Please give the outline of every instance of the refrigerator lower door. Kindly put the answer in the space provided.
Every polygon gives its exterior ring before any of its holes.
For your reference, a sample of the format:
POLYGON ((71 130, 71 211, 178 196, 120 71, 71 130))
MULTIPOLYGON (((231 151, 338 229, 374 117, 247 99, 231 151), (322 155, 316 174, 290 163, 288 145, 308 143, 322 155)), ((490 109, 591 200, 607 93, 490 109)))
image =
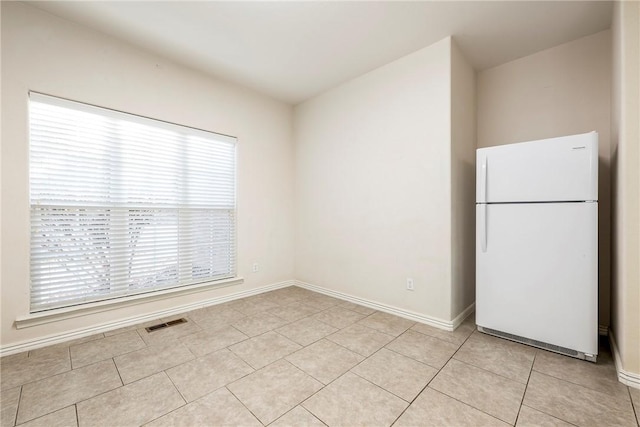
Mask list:
POLYGON ((559 347, 554 350, 592 360, 598 351, 597 214, 598 203, 585 203, 477 204, 476 275, 476 323, 482 329, 491 333, 498 330, 503 336, 537 345, 544 343, 559 347))

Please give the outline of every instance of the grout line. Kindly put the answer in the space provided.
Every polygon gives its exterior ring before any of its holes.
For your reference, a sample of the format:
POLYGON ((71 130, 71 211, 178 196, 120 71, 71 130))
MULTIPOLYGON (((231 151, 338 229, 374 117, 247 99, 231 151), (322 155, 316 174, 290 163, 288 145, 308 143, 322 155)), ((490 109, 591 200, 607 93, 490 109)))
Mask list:
MULTIPOLYGON (((538 375, 542 375, 547 377, 552 378, 558 381, 564 382, 568 384, 582 388, 586 390, 609 396, 603 392, 594 390, 584 386, 577 384, 572 383, 555 377, 539 371, 535 371, 538 375)), ((573 425, 575 425, 574 423, 561 419, 554 415, 545 412, 545 410, 533 407, 528 405, 524 405, 552 417, 573 425)), ((630 401, 633 411, 635 411, 635 408, 633 408, 633 401, 630 401)), ((533 369, 532 372, 533 374, 533 369)))
POLYGON ((532 361, 530 369, 529 368, 529 373, 525 387, 525 389, 522 396, 516 417, 515 423, 516 425, 523 405, 524 400, 528 387, 531 376, 533 372, 533 368, 535 364, 535 359, 538 353, 537 350, 534 354, 534 357, 532 361))
MULTIPOLYGON (((453 396, 433 388, 431 389, 453 399, 465 405, 475 409, 491 417, 501 421, 505 423, 505 421, 491 414, 480 408, 478 408, 453 396)), ((427 388, 431 382, 435 377, 439 375, 442 370, 455 356, 465 343, 470 339, 473 334, 477 329, 470 334, 453 354, 429 383, 425 388, 427 388)), ((495 373, 466 362, 456 359, 455 360, 459 362, 476 368, 492 374, 497 375, 501 377, 517 383, 523 384, 514 380, 495 373)), ((525 394, 526 392, 526 385, 525 387, 525 394)), ((532 370, 531 368, 529 376, 532 370)), ((520 406, 518 412, 518 414, 520 410, 520 406)), ((523 395, 524 398, 524 392, 523 395)))
MULTIPOLYGON (((443 342, 454 345, 458 345, 457 343, 450 341, 444 339, 439 337, 421 332, 419 330, 413 329, 415 325, 408 329, 414 332, 415 332, 427 337, 431 338, 436 339, 443 342)), ((460 347, 468 340, 476 329, 474 329, 470 335, 466 338, 465 339, 461 345, 460 343, 460 347)), ((452 333, 454 331, 449 331, 441 330, 444 332, 452 333)), ((420 322, 416 322, 416 324, 421 324, 420 322)), ((430 325, 425 325, 428 326, 432 326, 430 325)))
POLYGON ((116 371, 118 374, 119 378, 121 382, 121 386, 124 386, 125 384, 122 378, 122 376, 116 363, 115 362, 115 357, 112 357, 111 359, 115 367, 116 371))
MULTIPOLYGON (((95 395, 79 400, 73 403, 76 405, 79 403, 87 401, 117 390, 119 390, 123 388, 138 382, 142 381, 151 377, 152 376, 162 373, 165 371, 161 371, 153 374, 149 376, 133 381, 127 384, 122 385, 112 389, 106 390, 95 395)), ((122 379, 120 379, 121 381, 122 383, 122 379)), ((104 362, 104 359, 103 361, 100 362, 104 362)), ((116 369, 117 371, 117 366, 116 369)), ((119 371, 118 374, 119 376, 119 371)))
MULTIPOLYGON (((499 419, 504 422, 509 422, 498 418, 498 417, 487 412, 483 409, 473 405, 467 402, 465 402, 445 392, 433 388, 433 389, 454 399, 485 414, 493 417, 499 419)), ((456 361, 471 367, 487 372, 491 374, 499 376, 513 382, 516 382, 517 384, 524 385, 524 384, 502 376, 494 373, 485 369, 479 368, 475 366, 465 362, 455 359, 456 361)), ((441 374, 446 377, 453 377, 445 373, 441 374)), ((519 413, 520 408, 519 406, 518 411, 519 413)), ((525 387, 525 393, 526 391, 526 385, 525 387)), ((440 372, 437 374, 440 375, 440 372)), ((444 365, 443 368, 444 370, 444 365)), ((524 392, 523 395, 524 397, 524 392)))
POLYGON ((73 404, 74 408, 76 417, 76 427, 78 427, 80 425, 79 421, 79 417, 77 404, 73 404))
POLYGON ((13 423, 14 427, 17 423, 17 420, 20 407, 21 400, 22 400, 23 387, 24 386, 20 385, 20 389, 19 393, 18 402, 16 408, 16 413, 14 417, 13 423))
POLYGON ((306 408, 302 407, 300 403, 299 403, 289 410, 270 423, 269 425, 271 425, 275 423, 290 413, 298 407, 299 407, 305 411, 309 412, 311 415, 319 421, 326 426, 326 425, 328 425, 321 421, 321 420, 308 410, 306 408))
MULTIPOLYGON (((606 392, 607 391, 596 390, 584 385, 575 383, 561 378, 558 378, 554 376, 547 373, 536 370, 535 371, 538 375, 543 375, 547 377, 552 378, 555 380, 575 386, 595 393, 602 394, 606 396, 611 396, 611 394, 606 392)), ((633 403, 632 400, 631 403, 633 403)), ((627 387, 629 386, 624 386, 627 387)))
MULTIPOLYGON (((466 342, 472 334, 469 334, 465 340, 460 344, 458 348, 449 358, 442 366, 441 368, 436 368, 423 362, 417 361, 438 370, 430 380, 427 383, 416 395, 409 404, 398 416, 392 423, 392 425, 396 423, 399 419, 411 406, 415 401, 424 391, 435 378, 439 375, 441 371, 466 342)), ((468 406, 471 406, 463 402, 462 402, 460 402, 468 406)), ((411 359, 418 361, 415 359, 410 357, 411 359)), ((409 356, 404 355, 405 357, 409 357, 409 356)), ((397 352, 396 352, 398 354, 402 354, 397 352)), ((389 349, 387 350, 394 351, 389 349)))
MULTIPOLYGON (((178 411, 178 410, 183 408, 189 404, 191 402, 187 402, 187 401, 178 388, 170 377, 164 370, 160 372, 164 373, 185 403, 182 405, 170 411, 160 415, 159 416, 147 421, 143 425, 147 425, 158 419, 163 417, 171 413, 178 411)), ((144 377, 147 378, 149 377, 144 377)))
MULTIPOLYGON (((289 355, 308 347, 323 339, 325 339, 364 358, 359 362, 348 370, 330 382, 325 385, 320 381, 321 388, 295 405, 286 412, 277 418, 274 422, 293 410, 298 406, 309 412, 317 419, 326 424, 321 418, 304 407, 303 403, 307 401, 317 394, 321 392, 347 373, 351 373, 356 376, 372 384, 376 387, 393 395, 398 397, 401 401, 406 403, 407 401, 388 390, 353 372, 353 369, 365 362, 383 349, 390 351, 437 370, 433 376, 421 390, 416 395, 411 401, 391 424, 396 423, 399 419, 424 391, 428 388, 438 393, 442 394, 467 406, 475 409, 497 420, 498 418, 486 412, 439 391, 429 387, 430 383, 441 373, 444 368, 457 354, 466 342, 472 337, 476 330, 469 334, 442 366, 441 368, 436 368, 430 365, 388 348, 386 346, 393 342, 410 330, 430 338, 433 338, 441 342, 445 342, 449 344, 457 345, 456 343, 420 332, 411 328, 417 324, 416 322, 410 327, 405 330, 398 336, 392 336, 375 328, 360 324, 360 325, 378 333, 382 333, 393 338, 388 342, 369 355, 367 356, 354 351, 340 344, 335 342, 327 338, 330 336, 344 330, 377 313, 378 311, 368 314, 359 313, 356 311, 341 307, 341 304, 336 304, 325 308, 319 311, 306 315, 301 318, 291 321, 279 327, 283 327, 306 319, 312 318, 318 314, 338 308, 342 308, 363 315, 364 317, 342 328, 336 328, 336 331, 330 334, 324 336, 307 345, 301 345, 280 333, 275 328, 253 337, 248 337, 242 340, 196 358, 182 363, 175 366, 179 366, 185 364, 221 350, 225 349, 240 359, 252 369, 252 372, 248 373, 217 389, 210 392, 194 401, 195 402, 212 393, 222 388, 226 388, 254 417, 260 421, 244 404, 240 399, 235 396, 228 387, 229 385, 242 379, 260 370, 264 369, 273 364, 283 360, 289 363, 286 359, 289 355), (280 336, 295 343, 301 348, 283 356, 263 367, 256 369, 235 353, 229 348, 236 344, 238 344, 268 333, 270 332, 274 332, 280 336)), ((523 404, 525 395, 529 384, 530 379, 534 370, 533 366, 535 362, 536 352, 529 371, 529 375, 525 387, 525 391, 522 397, 516 418, 516 422, 518 420, 522 406, 529 406, 523 404)), ((118 387, 83 400, 92 399, 103 394, 113 391, 125 386, 116 363, 115 362, 115 355, 111 359, 115 366, 119 376, 122 385, 118 387)), ((293 301, 290 305, 303 305, 313 307, 307 303, 309 297, 308 295, 296 301, 293 301)), ((161 417, 177 410, 192 402, 187 402, 175 385, 164 369, 164 371, 162 371, 169 379, 184 400, 185 404, 166 414, 161 415, 161 417)), ((466 362, 455 359, 458 361, 482 370, 507 379, 515 382, 515 380, 503 376, 466 362)), ((138 328, 134 329, 144 344, 144 347, 123 353, 121 355, 151 347, 141 338, 138 328)), ((249 317, 258 316, 265 313, 278 317, 280 317, 266 310, 261 312, 256 313, 252 316, 244 316, 245 319, 249 317)), ((22 399, 23 385, 21 385, 20 396, 16 413, 16 422, 18 417, 19 407, 22 399)), ((33 381, 32 382, 40 381, 40 380, 73 371, 74 369, 72 366, 71 370, 66 371, 33 381)), ((143 380, 159 373, 159 372, 129 383, 131 384, 143 380)), ((200 331, 192 332, 195 333, 207 330, 199 326, 199 324, 191 319, 188 320, 193 321, 196 326, 200 327, 200 331)), ((76 413, 76 420, 79 424, 77 401, 75 405, 76 413)), ((315 378, 312 375, 292 364, 294 366, 299 369, 311 378, 315 378)), ((633 399, 629 396, 634 413, 637 413, 636 409, 633 405, 633 399)), ((176 343, 181 343, 180 339, 189 335, 189 334, 176 338, 176 343)), ((101 360, 83 366, 77 369, 105 361, 101 360)), ((222 322, 233 329, 238 330, 232 324, 222 322)), ((71 354, 69 346, 69 361, 71 367, 72 365, 71 354)), ((549 375, 549 376, 561 381, 565 381, 572 384, 571 382, 549 375)), ((583 386, 579 384, 575 384, 575 385, 592 390, 588 387, 583 386)), ((328 324, 321 320, 317 319, 313 319, 324 324, 328 324)), ((558 419, 557 417, 547 414, 548 415, 558 419)), ((105 335, 102 339, 108 338, 105 335)), ((328 325, 330 326, 335 328, 333 325, 328 325)), ((242 331, 238 331, 245 335, 242 331)), ((242 302, 242 299, 237 300, 242 302)), ((85 343, 81 343, 77 345, 84 344, 85 343)), ((308 291, 311 292, 316 293, 312 291, 308 291)), ((282 320, 287 321, 287 319, 282 320)), ((90 343, 91 341, 86 342, 90 343)))
MULTIPOLYGON (((408 358, 414 361, 418 362, 438 371, 438 374, 442 367, 439 368, 439 367, 431 365, 428 363, 418 360, 411 356, 409 356, 391 348, 388 348, 386 345, 382 347, 389 351, 394 353, 408 358)), ((392 343, 394 341, 390 341, 387 345, 392 343)))
POLYGON ((555 419, 567 424, 574 426, 579 427, 579 425, 565 420, 558 417, 554 415, 548 413, 540 409, 532 407, 532 406, 524 404, 521 405, 529 408, 535 411, 537 411, 555 419))
MULTIPOLYGON (((165 374, 165 375, 179 394, 185 403, 178 408, 177 408, 169 412, 172 412, 185 406, 190 403, 187 400, 175 383, 165 370, 161 371, 161 372, 165 374)), ((166 370, 171 369, 170 367, 166 370)))
MULTIPOLYGON (((264 426, 265 425, 258 417, 254 412, 250 410, 238 396, 233 393, 231 389, 228 388, 228 384, 224 386, 219 388, 218 390, 222 388, 225 388, 242 406, 253 415, 260 424, 264 426)), ((237 381, 239 380, 237 380, 232 382, 232 383, 237 381)), ((276 420, 272 421, 273 422, 276 420)))
POLYGON ((387 393, 400 399, 402 402, 408 404, 402 412, 404 412, 411 404, 419 394, 419 393, 410 401, 408 401, 404 398, 389 390, 388 390, 380 385, 377 384, 361 375, 356 372, 353 372, 351 369, 339 376, 341 377, 345 375, 346 373, 350 373, 368 382, 387 393))
MULTIPOLYGON (((556 379, 573 385, 582 387, 595 392, 607 394, 605 391, 596 389, 584 384, 581 384, 565 378, 561 378, 549 373, 542 371, 536 369, 532 367, 532 371, 551 377, 556 379)), ((622 386, 628 387, 621 382, 617 380, 617 375, 614 370, 614 378, 616 378, 615 384, 619 384, 622 386)), ((593 363, 591 362, 581 361, 580 359, 574 359, 578 362, 583 363, 593 363)), ((569 357, 571 356, 561 355, 561 357, 569 357)), ((547 351, 542 349, 538 349, 538 351, 547 351)))
MULTIPOLYGON (((522 382, 506 376, 502 374, 497 373, 488 369, 478 366, 473 363, 452 357, 456 362, 459 362, 466 365, 500 377, 509 381, 514 382, 521 385, 525 385, 526 387, 527 382, 522 382)), ((529 374, 530 375, 531 373, 531 369, 529 374)))
POLYGON ((632 411, 633 411, 635 418, 636 422, 640 427, 640 414, 636 409, 631 392, 631 387, 629 386, 627 386, 627 391, 629 395, 631 402, 632 411))

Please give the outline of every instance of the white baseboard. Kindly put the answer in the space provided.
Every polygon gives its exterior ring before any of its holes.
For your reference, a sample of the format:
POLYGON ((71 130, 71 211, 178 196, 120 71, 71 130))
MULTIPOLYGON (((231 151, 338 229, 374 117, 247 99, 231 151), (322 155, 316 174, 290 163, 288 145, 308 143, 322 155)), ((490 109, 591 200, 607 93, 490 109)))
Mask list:
POLYGON ((157 311, 139 316, 135 316, 115 321, 62 333, 54 334, 1 347, 0 348, 0 356, 4 356, 12 354, 18 353, 68 341, 116 329, 141 323, 146 321, 169 316, 205 307, 219 304, 247 297, 282 288, 295 285, 295 280, 289 280, 252 289, 238 292, 193 303, 180 305, 169 309, 157 311))
POLYGON ((459 325, 463 323, 465 319, 475 312, 475 302, 471 304, 462 312, 455 318, 454 318, 452 322, 453 326, 453 330, 455 330, 459 325))
POLYGON ((609 329, 609 339, 611 348, 614 358, 615 365, 617 373, 618 380, 622 383, 628 386, 633 388, 640 389, 640 374, 626 371, 623 369, 619 352, 615 338, 613 332, 609 329))
POLYGON ((449 321, 429 316, 381 303, 350 295, 340 292, 331 290, 312 284, 296 280, 295 285, 316 292, 361 305, 384 312, 429 325, 443 330, 452 331, 468 317, 475 310, 475 302, 466 308, 462 313, 453 320, 449 321))

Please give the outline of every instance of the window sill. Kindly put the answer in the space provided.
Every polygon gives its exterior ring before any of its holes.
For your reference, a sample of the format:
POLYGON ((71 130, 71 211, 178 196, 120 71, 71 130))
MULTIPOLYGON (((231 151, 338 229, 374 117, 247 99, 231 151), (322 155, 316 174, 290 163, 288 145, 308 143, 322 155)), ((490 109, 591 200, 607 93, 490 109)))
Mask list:
POLYGON ((91 303, 70 307, 45 311, 26 315, 16 318, 15 325, 17 329, 21 329, 59 321, 126 307, 138 305, 160 300, 201 292, 215 288, 241 284, 245 281, 242 277, 236 277, 228 279, 177 288, 169 289, 110 300, 91 303))

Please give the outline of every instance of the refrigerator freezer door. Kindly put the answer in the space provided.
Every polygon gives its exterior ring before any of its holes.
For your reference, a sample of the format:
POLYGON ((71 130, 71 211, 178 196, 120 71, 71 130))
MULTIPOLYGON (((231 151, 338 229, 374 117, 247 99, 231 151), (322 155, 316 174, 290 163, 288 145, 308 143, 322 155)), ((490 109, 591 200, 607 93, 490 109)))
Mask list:
POLYGON ((535 204, 519 204, 477 205, 476 274, 477 297, 476 302, 476 322, 478 326, 492 329, 593 355, 597 354, 598 344, 597 296, 598 292, 597 273, 597 203, 539 203, 535 204), (486 250, 481 249, 482 233, 486 233, 486 250))
POLYGON ((484 203, 555 201, 598 201, 598 133, 591 133, 478 149, 477 153, 476 184, 476 202, 484 203))

